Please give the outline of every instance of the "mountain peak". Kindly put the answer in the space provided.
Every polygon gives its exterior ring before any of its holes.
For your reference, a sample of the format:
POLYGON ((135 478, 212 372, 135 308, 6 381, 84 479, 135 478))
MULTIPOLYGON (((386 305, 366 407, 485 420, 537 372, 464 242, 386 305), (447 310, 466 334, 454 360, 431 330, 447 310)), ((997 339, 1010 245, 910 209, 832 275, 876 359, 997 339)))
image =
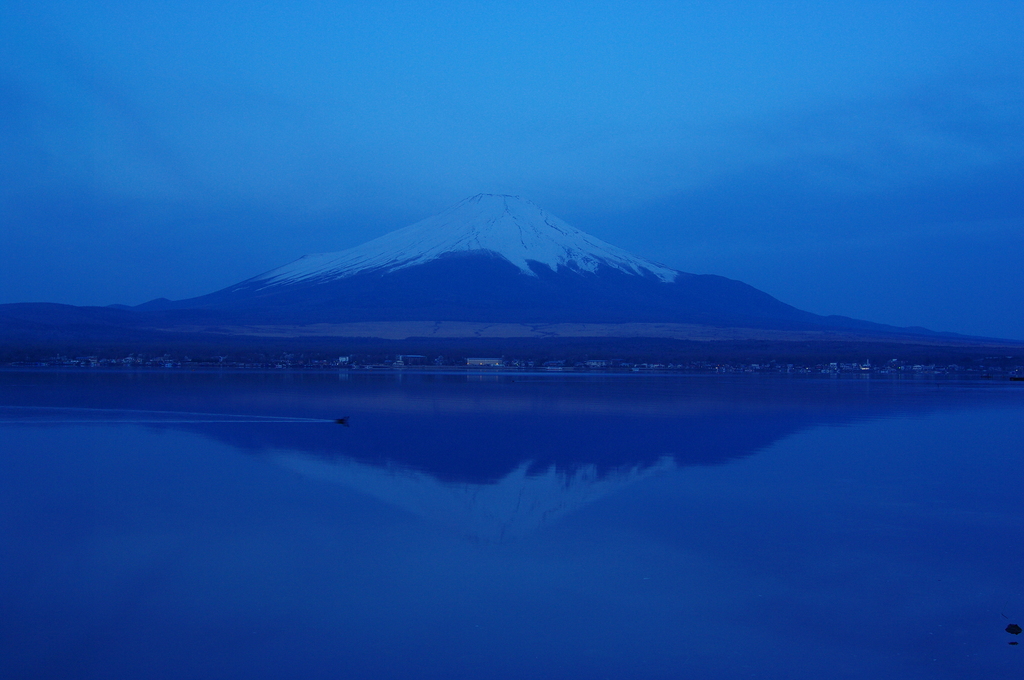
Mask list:
POLYGON ((494 194, 476 194, 436 215, 348 250, 307 256, 255 278, 270 284, 343 278, 370 270, 393 271, 425 263, 451 253, 486 252, 509 261, 527 275, 537 276, 530 264, 545 265, 557 272, 562 266, 580 272, 595 272, 602 265, 637 275, 651 275, 665 282, 676 280, 676 271, 634 255, 600 240, 547 213, 531 202, 518 196, 494 194))
POLYGON ((478 202, 483 200, 492 199, 505 200, 509 199, 516 201, 532 204, 533 203, 516 195, 483 193, 479 193, 462 201, 463 203, 468 202, 478 202))

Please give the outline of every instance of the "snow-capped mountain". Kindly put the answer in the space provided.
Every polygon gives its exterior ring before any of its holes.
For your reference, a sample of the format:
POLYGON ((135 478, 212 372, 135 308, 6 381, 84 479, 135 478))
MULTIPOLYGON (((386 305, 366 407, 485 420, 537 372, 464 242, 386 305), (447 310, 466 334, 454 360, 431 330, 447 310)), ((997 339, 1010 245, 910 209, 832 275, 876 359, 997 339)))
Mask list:
POLYGON ((136 311, 165 313, 160 322, 169 326, 202 323, 306 325, 375 322, 464 322, 491 324, 670 323, 720 327, 782 330, 848 330, 889 333, 901 330, 839 317, 823 317, 796 309, 744 283, 718 276, 686 274, 627 252, 575 228, 524 199, 514 196, 481 194, 465 200, 439 214, 345 251, 311 255, 205 296, 174 302, 160 300, 135 307, 136 311))
POLYGON ((467 199, 437 215, 345 251, 310 255, 254 278, 269 285, 338 279, 369 271, 389 272, 429 262, 453 253, 488 252, 514 264, 524 275, 537 276, 532 267, 543 265, 556 272, 561 268, 592 273, 604 266, 630 274, 651 275, 664 282, 673 282, 679 272, 636 256, 600 240, 547 213, 529 201, 516 196, 480 194, 467 199))
POLYGON ((923 328, 899 328, 837 316, 822 316, 802 311, 742 282, 717 276, 681 272, 632 254, 581 231, 518 196, 482 194, 467 199, 441 213, 348 250, 307 256, 208 295, 177 301, 162 298, 133 307, 83 308, 49 304, 0 305, 0 335, 23 343, 35 338, 69 337, 125 340, 163 334, 210 333, 218 337, 315 335, 354 338, 605 338, 666 337, 689 340, 807 340, 806 333, 828 342, 836 332, 865 338, 937 336, 923 328))
POLYGON ((440 480, 427 473, 400 467, 385 467, 370 465, 346 458, 326 459, 282 451, 273 453, 272 459, 283 467, 308 477, 334 483, 401 508, 472 539, 496 542, 521 539, 579 509, 651 477, 670 472, 677 467, 672 457, 665 456, 651 466, 612 470, 601 476, 593 466, 560 471, 553 466, 531 474, 529 462, 525 462, 501 479, 487 483, 453 483, 440 480))

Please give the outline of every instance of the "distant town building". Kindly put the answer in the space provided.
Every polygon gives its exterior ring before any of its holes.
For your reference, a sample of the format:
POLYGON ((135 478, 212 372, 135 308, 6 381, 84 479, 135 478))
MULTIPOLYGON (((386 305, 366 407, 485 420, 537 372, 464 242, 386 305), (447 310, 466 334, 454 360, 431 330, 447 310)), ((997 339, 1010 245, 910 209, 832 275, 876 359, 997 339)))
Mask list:
POLYGON ((495 366, 499 367, 504 365, 503 359, 499 358, 467 358, 467 366, 495 366))

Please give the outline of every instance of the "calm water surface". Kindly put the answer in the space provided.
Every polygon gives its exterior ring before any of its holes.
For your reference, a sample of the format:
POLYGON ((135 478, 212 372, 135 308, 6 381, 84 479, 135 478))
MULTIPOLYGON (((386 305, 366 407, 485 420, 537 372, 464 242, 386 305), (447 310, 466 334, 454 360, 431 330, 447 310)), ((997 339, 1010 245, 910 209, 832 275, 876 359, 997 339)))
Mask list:
POLYGON ((843 378, 474 375, 0 371, 0 678, 1022 678, 1024 649, 1004 627, 1024 623, 1024 383, 843 378))

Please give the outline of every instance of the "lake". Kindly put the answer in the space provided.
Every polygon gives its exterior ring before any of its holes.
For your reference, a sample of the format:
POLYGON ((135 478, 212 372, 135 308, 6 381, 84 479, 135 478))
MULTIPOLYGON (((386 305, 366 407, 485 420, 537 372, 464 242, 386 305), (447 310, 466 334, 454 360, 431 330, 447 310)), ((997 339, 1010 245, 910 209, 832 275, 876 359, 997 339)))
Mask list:
POLYGON ((1024 649, 1005 628, 1024 619, 1024 383, 854 376, 669 376, 481 373, 124 372, 83 370, 0 370, 0 678, 19 678, 980 678, 1024 678, 1024 649))

